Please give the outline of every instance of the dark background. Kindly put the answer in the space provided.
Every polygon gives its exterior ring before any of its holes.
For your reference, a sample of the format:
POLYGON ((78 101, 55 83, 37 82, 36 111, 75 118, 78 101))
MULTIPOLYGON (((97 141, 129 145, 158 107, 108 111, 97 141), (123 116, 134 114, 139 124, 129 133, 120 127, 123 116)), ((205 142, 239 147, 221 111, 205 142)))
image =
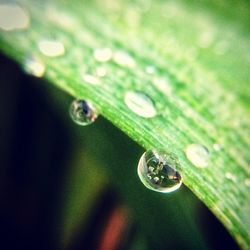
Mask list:
POLYGON ((237 245, 220 223, 202 203, 184 186, 175 193, 164 195, 152 192, 144 187, 140 182, 136 172, 137 162, 143 150, 111 124, 100 116, 93 125, 86 127, 80 127, 74 124, 69 118, 68 111, 72 98, 42 79, 36 79, 24 74, 18 66, 10 60, 0 55, 0 182, 0 249, 109 249, 145 249, 237 249, 237 245))

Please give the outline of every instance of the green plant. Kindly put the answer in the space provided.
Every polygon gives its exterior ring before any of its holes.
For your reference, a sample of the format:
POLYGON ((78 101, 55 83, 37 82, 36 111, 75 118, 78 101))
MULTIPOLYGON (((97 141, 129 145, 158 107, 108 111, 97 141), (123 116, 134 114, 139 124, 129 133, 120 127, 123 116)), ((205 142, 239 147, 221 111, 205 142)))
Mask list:
POLYGON ((204 1, 200 3, 193 1, 184 1, 170 2, 156 1, 151 3, 147 1, 110 1, 88 1, 84 6, 78 1, 68 3, 64 1, 47 1, 43 2, 21 1, 22 6, 30 17, 30 26, 22 30, 1 31, 0 42, 2 51, 26 67, 29 56, 36 56, 45 66, 45 78, 75 97, 89 100, 96 106, 101 114, 145 148, 162 148, 177 156, 184 182, 211 210, 220 219, 242 248, 246 249, 250 246, 249 228, 250 197, 249 192, 249 165, 250 161, 249 148, 249 95, 248 89, 249 77, 249 5, 248 1, 204 1), (187 159, 185 152, 187 146, 194 143, 203 145, 208 149, 210 156, 207 168, 198 168, 187 159), (153 109, 153 114, 139 115, 130 110, 125 102, 125 96, 129 91, 133 93, 141 93, 149 97, 152 103, 138 98, 142 111, 146 104, 153 109), (38 43, 43 39, 54 39, 62 44, 66 50, 57 57, 50 57, 38 50, 38 43), (98 48, 110 48, 113 57, 104 62, 92 55, 98 48), (97 76, 96 68, 105 68, 106 75, 102 77, 97 76))

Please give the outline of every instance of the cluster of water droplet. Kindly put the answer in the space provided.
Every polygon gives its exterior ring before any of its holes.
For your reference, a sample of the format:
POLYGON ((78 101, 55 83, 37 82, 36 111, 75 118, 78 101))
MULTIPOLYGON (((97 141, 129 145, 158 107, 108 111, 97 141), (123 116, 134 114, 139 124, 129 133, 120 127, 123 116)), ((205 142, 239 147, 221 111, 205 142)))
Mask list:
MULTIPOLYGON (((138 174, 140 179, 145 186, 150 189, 159 192, 168 193, 176 190, 182 185, 182 178, 180 174, 176 169, 178 164, 175 159, 164 151, 154 149, 145 152, 140 159, 138 166, 138 174)), ((94 85, 99 85, 102 77, 106 76, 107 72, 103 64, 112 59, 114 63, 127 68, 134 68, 136 65, 134 58, 128 53, 124 51, 114 51, 110 48, 105 47, 103 48, 98 48, 93 51, 93 56, 96 61, 101 64, 92 72, 82 72, 81 79, 87 83, 94 85)), ((30 24, 30 18, 27 12, 15 3, 5 3, 0 5, 0 29, 7 31, 12 31, 22 29, 26 29, 30 24)), ((158 111, 152 98, 141 91, 134 91, 130 90, 125 92, 124 97, 124 102, 128 109, 137 115, 144 118, 151 118, 157 115, 158 111)), ((71 117, 74 122, 82 126, 88 125, 94 122, 98 117, 98 113, 95 107, 90 102, 83 100, 74 100, 71 105, 69 111, 71 117)), ((203 144, 190 144, 185 149, 186 158, 195 166, 199 168, 204 168, 208 166, 210 155, 209 151, 203 144)), ((65 48, 63 43, 53 38, 44 38, 38 41, 37 46, 41 54, 48 57, 57 57, 65 54, 65 48)), ((40 57, 34 54, 26 56, 24 69, 27 73, 37 77, 43 77, 46 67, 40 57)), ((145 66, 145 73, 149 75, 153 75, 152 84, 160 90, 166 95, 171 95, 172 91, 171 87, 168 83, 168 78, 155 76, 156 68, 151 65, 145 66)), ((212 39, 207 33, 204 33, 200 40, 202 47, 208 46, 212 39)), ((224 175, 231 181, 235 181, 234 175, 228 172, 224 175)), ((220 145, 214 143, 213 147, 215 151, 220 151, 220 145)), ((250 186, 250 179, 245 179, 245 185, 250 186)))

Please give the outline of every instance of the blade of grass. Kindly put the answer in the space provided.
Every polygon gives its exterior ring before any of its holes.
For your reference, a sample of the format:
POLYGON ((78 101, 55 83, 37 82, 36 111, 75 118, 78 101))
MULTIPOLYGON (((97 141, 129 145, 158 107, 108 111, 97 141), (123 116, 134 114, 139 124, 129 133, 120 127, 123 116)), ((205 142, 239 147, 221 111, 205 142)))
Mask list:
POLYGON ((42 2, 20 1, 31 16, 31 28, 21 31, 1 32, 1 49, 23 65, 28 54, 33 53, 40 57, 46 65, 46 78, 75 97, 89 99, 97 106, 101 114, 112 122, 145 148, 164 148, 178 157, 184 182, 216 215, 224 224, 242 247, 247 249, 250 243, 249 205, 250 201, 249 188, 250 169, 249 140, 250 131, 249 124, 249 93, 247 89, 249 82, 249 30, 249 3, 242 1, 233 2, 234 6, 233 11, 229 2, 204 2, 204 7, 192 1, 186 3, 182 1, 164 3, 160 1, 154 1, 148 9, 145 1, 130 2, 122 1, 115 2, 109 1, 86 2, 84 6, 79 2, 49 1, 42 2), (108 74, 101 79, 101 85, 93 85, 83 80, 81 75, 85 71, 90 72, 100 65, 93 56, 93 50, 100 47, 108 47, 115 51, 124 51, 130 59, 123 58, 123 63, 112 60, 104 64, 108 74), (142 91, 154 101, 158 116, 148 119, 139 116, 129 110, 124 102, 124 95, 128 91, 142 91), (203 170, 196 167, 185 157, 185 148, 192 143, 198 143, 207 147, 210 153, 209 166, 203 170), (57 58, 48 58, 38 51, 37 42, 43 38, 48 38, 52 36, 62 42, 66 50, 65 55, 57 58), (153 66, 155 70, 153 76, 145 72, 146 66, 153 66), (124 60, 130 60, 130 63, 124 64, 124 60))

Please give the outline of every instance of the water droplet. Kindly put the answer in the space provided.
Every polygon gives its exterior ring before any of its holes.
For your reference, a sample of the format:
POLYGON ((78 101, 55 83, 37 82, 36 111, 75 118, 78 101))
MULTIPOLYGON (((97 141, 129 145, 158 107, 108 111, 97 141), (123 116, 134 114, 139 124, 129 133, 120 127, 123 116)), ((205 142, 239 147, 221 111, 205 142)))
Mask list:
POLYGON ((91 103, 88 102, 84 100, 74 100, 71 105, 69 111, 71 117, 73 121, 79 125, 84 126, 88 125, 92 123, 97 119, 98 115, 96 110, 91 103))
POLYGON ((209 159, 209 153, 208 149, 204 146, 199 144, 191 144, 187 146, 186 151, 186 156, 196 167, 203 168, 207 167, 209 159))
POLYGON ((24 64, 24 68, 25 72, 36 77, 42 77, 44 75, 45 71, 45 66, 43 62, 37 56, 33 55, 30 55, 26 57, 24 64))
POLYGON ((152 81, 153 84, 161 91, 167 96, 171 96, 172 94, 172 88, 170 84, 169 83, 170 81, 168 77, 154 77, 152 81))
POLYGON ((250 178, 247 178, 247 180, 246 178, 244 182, 247 187, 250 187, 250 178))
POLYGON ((226 178, 234 182, 236 182, 236 176, 229 172, 226 172, 225 175, 226 178))
POLYGON ((63 55, 65 53, 65 49, 63 44, 59 41, 50 39, 43 39, 39 41, 38 46, 40 51, 45 55, 49 57, 55 57, 63 55))
POLYGON ((125 103, 130 110, 131 110, 138 115, 142 117, 149 118, 153 117, 157 114, 155 106, 153 102, 148 96, 141 92, 128 91, 125 95, 125 103))
POLYGON ((127 68, 131 68, 135 67, 135 62, 133 58, 127 53, 124 51, 116 51, 113 55, 113 60, 118 64, 122 66, 129 67, 127 68))
POLYGON ((23 9, 17 4, 13 3, 7 3, 3 4, 0 4, 0 28, 6 31, 10 31, 20 29, 27 29, 29 26, 30 22, 30 18, 27 12, 23 9))
POLYGON ((101 62, 105 62, 109 61, 112 57, 112 50, 109 48, 97 48, 99 49, 95 49, 94 52, 94 57, 97 61, 101 62))
POLYGON ((100 78, 102 78, 106 76, 107 72, 106 68, 101 66, 98 66, 96 69, 92 70, 93 69, 89 69, 87 70, 82 72, 81 75, 82 79, 87 83, 94 85, 99 85, 101 83, 100 78))
POLYGON ((88 83, 93 85, 97 85, 100 84, 100 80, 97 76, 89 74, 84 74, 82 77, 84 81, 88 83))
POLYGON ((165 193, 169 193, 179 189, 182 183, 182 178, 180 174, 176 169, 177 163, 176 159, 169 155, 165 151, 159 150, 149 150, 144 153, 141 157, 139 161, 138 168, 138 174, 140 179, 145 186, 150 189, 159 192, 165 193))

